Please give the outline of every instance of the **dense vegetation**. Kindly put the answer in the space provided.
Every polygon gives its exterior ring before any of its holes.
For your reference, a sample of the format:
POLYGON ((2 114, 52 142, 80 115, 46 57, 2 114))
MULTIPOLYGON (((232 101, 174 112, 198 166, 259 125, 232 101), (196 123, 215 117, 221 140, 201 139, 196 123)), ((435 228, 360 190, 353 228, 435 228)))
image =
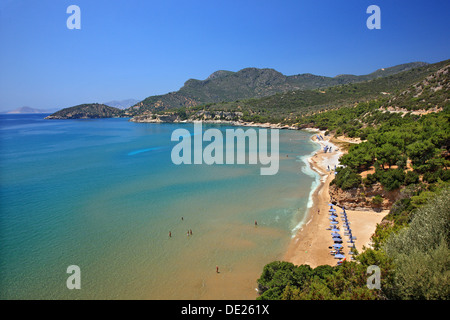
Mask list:
POLYGON ((205 80, 189 79, 180 90, 163 95, 151 96, 127 110, 130 115, 139 115, 147 111, 151 112, 183 108, 191 108, 200 105, 234 101, 239 100, 265 97, 284 92, 299 90, 310 90, 335 86, 345 84, 367 81, 381 77, 385 77, 414 68, 426 66, 424 62, 414 62, 378 70, 370 74, 358 76, 352 75, 341 75, 334 77, 319 76, 311 74, 302 74, 290 76, 286 76, 272 69, 266 69, 248 68, 235 72, 221 70, 213 73, 205 80))
MULTIPOLYGON (((437 77, 442 78, 436 84, 440 89, 428 88, 433 91, 432 100, 434 109, 443 111, 424 114, 413 114, 409 112, 392 112, 384 110, 386 105, 394 109, 404 108, 404 100, 396 97, 403 97, 406 91, 390 99, 375 100, 365 103, 360 103, 355 107, 347 107, 303 118, 300 123, 316 126, 322 129, 340 135, 344 134, 350 137, 358 137, 365 141, 351 147, 348 153, 341 158, 340 163, 345 167, 337 169, 338 173, 333 183, 344 190, 362 186, 368 187, 376 183, 381 183, 385 190, 390 191, 422 182, 430 189, 437 184, 450 181, 450 130, 449 121, 450 115, 449 90, 449 65, 435 73, 437 77), (373 171, 363 179, 360 174, 368 170, 373 171), (444 70, 447 74, 446 78, 440 77, 444 70)), ((422 94, 416 95, 417 101, 427 99, 429 93, 422 89, 422 94)))
MULTIPOLYGON (((416 68, 363 82, 344 84, 325 88, 282 92, 260 98, 252 98, 240 100, 225 100, 229 102, 218 102, 186 107, 173 108, 169 111, 153 108, 152 112, 161 114, 168 112, 177 114, 183 119, 196 119, 199 111, 204 111, 214 114, 225 112, 239 112, 243 114, 237 120, 248 122, 265 123, 280 123, 288 125, 298 124, 304 124, 304 117, 314 114, 319 114, 327 110, 337 109, 348 106, 352 106, 360 102, 364 102, 379 98, 387 99, 399 92, 403 92, 428 76, 433 74, 448 62, 441 62, 436 64, 426 65, 416 68)), ((348 125, 354 127, 353 123, 348 125)))
POLYGON ((123 116, 123 111, 117 108, 111 107, 103 104, 94 103, 90 104, 83 104, 68 108, 62 109, 45 118, 48 119, 75 119, 98 118, 106 118, 119 117, 123 116))
MULTIPOLYGON (((434 73, 394 95, 300 118, 299 125, 316 127, 336 135, 343 135, 363 139, 362 143, 352 146, 340 161, 342 165, 332 183, 341 189, 368 188, 378 183, 387 191, 398 191, 396 201, 382 223, 378 225, 372 239, 373 248, 366 249, 356 257, 356 262, 345 262, 340 266, 320 266, 314 269, 306 265, 298 266, 279 261, 266 265, 258 282, 261 299, 450 299, 450 124, 449 65, 442 66, 434 73), (381 290, 369 289, 366 284, 368 276, 365 271, 370 264, 381 268, 381 290)), ((384 200, 380 194, 372 198, 373 207, 379 206, 384 200)))
POLYGON ((381 247, 365 250, 357 256, 356 262, 345 262, 341 265, 335 267, 324 265, 313 269, 307 265, 294 266, 292 263, 276 261, 265 266, 261 276, 258 280, 259 299, 266 300, 280 299, 291 300, 370 299, 450 299, 450 208, 447 203, 450 198, 450 188, 447 187, 428 199, 428 203, 415 210, 409 226, 402 228, 390 236, 381 247), (367 268, 372 265, 379 266, 381 273, 381 282, 380 289, 369 289, 367 285, 367 268))

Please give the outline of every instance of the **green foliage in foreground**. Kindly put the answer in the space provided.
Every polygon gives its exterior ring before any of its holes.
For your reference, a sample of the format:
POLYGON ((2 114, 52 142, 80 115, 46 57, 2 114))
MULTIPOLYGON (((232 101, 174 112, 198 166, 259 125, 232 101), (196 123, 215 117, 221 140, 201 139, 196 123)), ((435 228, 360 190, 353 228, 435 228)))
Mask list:
MULTIPOLYGON (((335 117, 347 117, 346 114, 360 114, 359 124, 354 129, 346 128, 356 136, 367 140, 352 146, 347 153, 339 161, 346 168, 338 170, 338 174, 333 182, 340 188, 344 190, 359 187, 363 184, 366 188, 378 182, 388 191, 396 190, 405 186, 422 182, 426 184, 431 188, 437 184, 450 181, 450 117, 450 106, 446 106, 441 112, 417 116, 407 114, 389 113, 383 116, 384 122, 378 123, 372 115, 380 113, 377 108, 380 102, 358 104, 356 108, 343 108, 336 112, 332 111, 335 117), (360 176, 361 172, 375 168, 375 174, 370 174, 362 181, 360 176), (362 125, 366 126, 364 130, 357 129, 362 125)), ((324 126, 328 130, 334 130, 334 126, 324 126)))
POLYGON ((354 299, 361 300, 392 299, 450 299, 450 208, 448 204, 450 199, 450 188, 447 187, 433 195, 425 205, 415 210, 410 224, 406 226, 384 224, 385 228, 378 228, 376 238, 382 236, 382 241, 375 242, 374 249, 366 249, 358 255, 355 262, 345 262, 340 266, 320 266, 313 269, 307 265, 296 266, 291 263, 278 261, 273 262, 265 266, 262 275, 258 280, 259 300, 341 300, 354 299), (367 284, 368 275, 366 268, 371 265, 377 265, 381 271, 381 289, 368 289, 367 284))
POLYGON ((438 196, 433 197, 422 207, 415 211, 409 226, 400 230, 397 234, 388 238, 383 248, 388 257, 392 258, 396 268, 393 284, 395 288, 391 293, 391 297, 397 299, 450 299, 450 208, 449 204, 450 196, 450 188, 446 188, 440 192, 438 196))
MULTIPOLYGON (((365 300, 382 299, 383 297, 381 290, 371 290, 366 287, 367 277, 366 271, 368 266, 373 264, 382 265, 384 268, 382 272, 382 279, 392 279, 391 273, 392 267, 388 258, 380 251, 369 250, 359 256, 359 263, 351 262, 345 262, 340 266, 333 267, 326 265, 319 266, 313 269, 307 265, 295 266, 291 263, 278 261, 273 262, 265 266, 262 274, 258 282, 258 289, 261 294, 258 299, 263 300, 333 300, 337 299, 350 300, 358 299, 365 300)), ((382 280, 382 284, 388 283, 386 280, 382 280)))

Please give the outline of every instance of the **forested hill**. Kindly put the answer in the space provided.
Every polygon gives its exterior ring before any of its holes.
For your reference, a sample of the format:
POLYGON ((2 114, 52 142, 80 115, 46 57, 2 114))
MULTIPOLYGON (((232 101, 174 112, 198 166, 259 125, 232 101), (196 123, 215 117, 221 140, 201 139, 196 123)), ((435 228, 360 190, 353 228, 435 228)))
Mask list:
POLYGON ((379 209, 389 209, 389 213, 377 227, 371 239, 371 246, 356 255, 355 261, 345 261, 340 265, 311 267, 307 265, 295 266, 289 262, 275 261, 266 265, 258 281, 260 299, 312 300, 333 299, 448 300, 450 296, 450 205, 450 80, 450 65, 448 61, 433 66, 434 72, 386 97, 302 117, 299 124, 319 128, 326 131, 326 135, 359 138, 362 142, 351 146, 346 154, 340 158, 340 163, 329 189, 333 200, 337 205, 345 208, 360 207, 379 209), (378 289, 369 289, 367 285, 367 267, 376 265, 381 272, 381 284, 378 289))
POLYGON ((169 93, 164 95, 150 96, 127 110, 129 114, 134 115, 142 114, 146 111, 166 110, 175 108, 186 107, 191 107, 203 104, 263 97, 273 95, 277 93, 298 90, 308 90, 371 80, 382 77, 386 77, 400 72, 427 65, 425 62, 414 62, 381 69, 369 74, 357 76, 355 75, 339 75, 335 77, 329 77, 310 74, 302 74, 290 76, 286 76, 273 69, 246 68, 236 72, 222 70, 214 72, 206 80, 201 80, 191 79, 185 82, 184 86, 178 91, 169 93))
POLYGON ((65 108, 56 112, 45 118, 46 119, 77 119, 100 118, 107 118, 118 117, 123 116, 123 111, 117 108, 111 107, 103 104, 94 103, 90 104, 83 104, 68 108, 65 108))
POLYGON ((311 90, 299 90, 276 94, 268 97, 247 99, 228 102, 211 103, 194 107, 176 109, 165 111, 153 111, 153 113, 162 113, 166 112, 178 114, 181 119, 201 119, 206 113, 213 119, 224 113, 235 113, 243 114, 237 120, 260 123, 280 123, 286 125, 294 125, 302 121, 303 117, 309 115, 347 106, 352 106, 357 103, 379 98, 390 98, 402 99, 395 94, 408 89, 417 83, 425 81, 422 85, 418 84, 418 88, 424 88, 425 92, 429 92, 428 78, 436 80, 433 74, 450 63, 450 60, 435 63, 401 72, 396 74, 367 81, 311 90))

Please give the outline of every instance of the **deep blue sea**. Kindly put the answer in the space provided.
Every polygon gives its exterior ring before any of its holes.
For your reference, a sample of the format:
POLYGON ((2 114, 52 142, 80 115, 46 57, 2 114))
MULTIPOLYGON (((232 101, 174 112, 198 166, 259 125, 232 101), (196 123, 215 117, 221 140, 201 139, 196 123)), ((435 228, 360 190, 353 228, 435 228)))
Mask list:
MULTIPOLYGON (((271 176, 260 176, 260 165, 174 165, 171 160, 171 151, 177 142, 171 142, 171 133, 179 127, 193 132, 193 124, 151 124, 130 122, 126 119, 66 120, 44 120, 45 115, 0 115, 0 299, 256 299, 256 282, 265 264, 283 257, 296 226, 304 219, 311 191, 318 179, 307 166, 305 158, 318 148, 310 139, 311 133, 286 130, 280 130, 280 168, 278 174, 271 176), (78 265, 81 271, 81 289, 69 290, 66 285, 69 265, 78 265)), ((214 127, 222 131, 237 128, 221 125, 203 125, 204 130, 214 127)))

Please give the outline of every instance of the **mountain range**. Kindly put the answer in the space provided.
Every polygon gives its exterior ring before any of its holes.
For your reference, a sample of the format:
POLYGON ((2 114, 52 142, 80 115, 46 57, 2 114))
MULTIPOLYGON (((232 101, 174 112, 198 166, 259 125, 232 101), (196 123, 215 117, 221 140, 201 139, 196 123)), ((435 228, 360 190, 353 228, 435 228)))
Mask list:
POLYGON ((34 113, 39 114, 52 113, 58 110, 59 109, 54 108, 50 109, 41 109, 33 108, 26 106, 12 110, 3 112, 0 113, 7 114, 29 114, 34 113))
MULTIPOLYGON (((223 70, 216 71, 204 80, 188 79, 180 90, 162 95, 151 96, 123 110, 124 101, 113 101, 103 104, 84 104, 61 110, 47 118, 55 119, 114 117, 134 117, 157 112, 162 112, 181 109, 192 110, 200 106, 227 109, 234 109, 240 107, 241 103, 248 105, 256 103, 261 105, 268 101, 272 104, 279 104, 284 100, 287 104, 295 96, 296 100, 303 100, 303 105, 322 103, 334 103, 335 98, 346 98, 339 100, 344 103, 350 101, 347 96, 355 96, 362 98, 369 93, 376 95, 387 88, 396 87, 400 88, 403 84, 417 79, 428 71, 430 65, 424 62, 412 62, 391 67, 379 69, 367 75, 340 75, 333 77, 320 76, 307 73, 290 76, 286 76, 273 69, 246 68, 235 72, 223 70), (344 95, 338 93, 326 88, 339 88, 344 85, 344 95), (355 95, 357 88, 347 87, 353 84, 361 86, 364 90, 355 95), (327 93, 323 96, 318 92, 327 93), (106 106, 110 105, 118 107, 106 106)), ((125 101, 130 105, 134 101, 130 99, 125 101)), ((295 103, 288 106, 296 108, 295 103)))
POLYGON ((165 110, 182 107, 191 107, 203 104, 221 102, 227 102, 245 99, 266 97, 282 92, 323 88, 350 83, 366 81, 382 77, 386 77, 400 72, 427 65, 427 63, 421 62, 413 62, 392 67, 379 69, 367 75, 339 75, 335 77, 331 77, 315 75, 309 73, 287 76, 273 69, 246 68, 236 72, 221 70, 212 73, 207 79, 203 80, 189 79, 179 91, 161 95, 151 96, 136 104, 129 110, 131 115, 141 114, 145 111, 165 110))
POLYGON ((105 102, 103 104, 108 106, 120 109, 125 109, 130 107, 140 102, 140 100, 132 99, 126 99, 124 100, 116 100, 105 102))

